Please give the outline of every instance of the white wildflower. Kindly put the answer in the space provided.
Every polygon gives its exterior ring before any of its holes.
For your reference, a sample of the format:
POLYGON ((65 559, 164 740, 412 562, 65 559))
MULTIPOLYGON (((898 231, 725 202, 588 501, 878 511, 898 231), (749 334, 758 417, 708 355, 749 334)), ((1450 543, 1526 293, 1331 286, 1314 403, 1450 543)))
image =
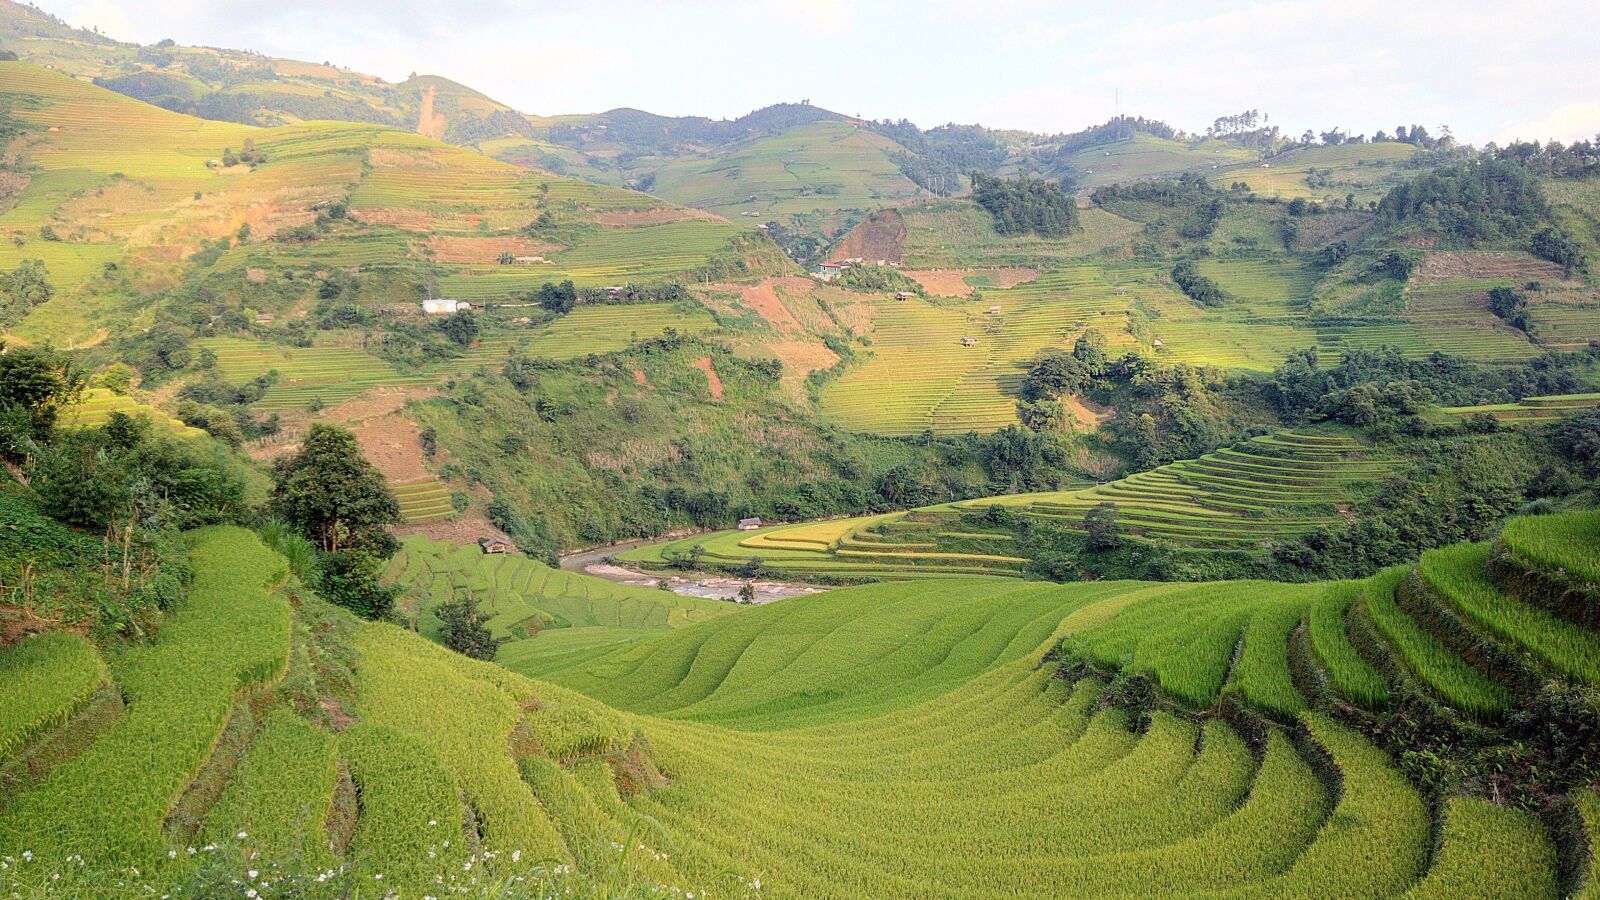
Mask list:
POLYGON ((248 889, 245 893, 246 898, 255 898, 259 895, 255 889, 248 889))
POLYGON ((236 837, 241 840, 245 839, 249 836, 245 831, 241 831, 237 833, 236 837))
POLYGON ((251 869, 247 873, 247 877, 252 880, 255 880, 258 876, 258 870, 251 869))
POLYGON ((521 850, 517 850, 513 852, 512 857, 512 862, 520 862, 521 854, 521 850))

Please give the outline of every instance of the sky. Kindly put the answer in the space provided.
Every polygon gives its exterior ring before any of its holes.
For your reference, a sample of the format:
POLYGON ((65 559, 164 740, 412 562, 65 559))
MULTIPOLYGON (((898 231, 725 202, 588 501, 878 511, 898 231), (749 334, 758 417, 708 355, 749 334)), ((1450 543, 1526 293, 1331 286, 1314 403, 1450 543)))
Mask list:
POLYGON ((1075 131, 1122 111, 1198 132, 1220 115, 1258 108, 1287 133, 1339 128, 1355 135, 1405 125, 1445 126, 1468 142, 1593 138, 1600 130, 1600 8, 1596 0, 1537 0, 1515 3, 1454 0, 1331 0, 1327 2, 1046 2, 1042 0, 498 0, 34 0, 50 13, 121 40, 220 46, 345 66, 398 82, 413 72, 451 77, 527 113, 595 112, 626 106, 666 115, 736 116, 775 102, 807 100, 838 112, 872 118, 907 118, 926 128, 953 121, 1050 133, 1075 131))

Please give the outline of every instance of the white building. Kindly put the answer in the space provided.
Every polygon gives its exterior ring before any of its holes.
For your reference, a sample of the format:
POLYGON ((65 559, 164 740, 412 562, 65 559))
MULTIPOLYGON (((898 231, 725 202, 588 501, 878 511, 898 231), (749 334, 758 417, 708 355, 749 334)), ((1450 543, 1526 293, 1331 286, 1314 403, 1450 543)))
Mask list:
POLYGON ((472 309, 470 302, 444 298, 428 298, 423 301, 422 307, 424 313, 430 315, 449 314, 459 311, 472 309))

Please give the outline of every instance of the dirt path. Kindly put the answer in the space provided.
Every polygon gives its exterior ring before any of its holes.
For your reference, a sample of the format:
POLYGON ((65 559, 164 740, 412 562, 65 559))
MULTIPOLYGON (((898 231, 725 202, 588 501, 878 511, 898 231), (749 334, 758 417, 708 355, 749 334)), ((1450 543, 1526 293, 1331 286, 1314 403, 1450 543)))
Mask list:
POLYGON ((421 98, 417 130, 419 134, 438 140, 444 140, 445 118, 442 114, 435 115, 434 104, 436 94, 436 88, 430 86, 421 92, 421 98))
POLYGON ((724 386, 714 369, 712 359, 708 356, 696 359, 693 364, 705 373, 708 379, 711 398, 715 401, 721 401, 724 396, 724 386))

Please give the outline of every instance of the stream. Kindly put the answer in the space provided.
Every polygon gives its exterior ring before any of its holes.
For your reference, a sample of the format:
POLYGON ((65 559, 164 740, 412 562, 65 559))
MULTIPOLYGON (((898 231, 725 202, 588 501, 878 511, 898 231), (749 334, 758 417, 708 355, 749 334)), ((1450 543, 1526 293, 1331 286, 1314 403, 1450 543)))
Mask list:
MULTIPOLYGON (((665 574, 650 573, 608 561, 608 557, 627 550, 676 539, 680 536, 655 540, 639 540, 602 546, 563 555, 560 559, 560 568, 604 579, 615 583, 641 587, 656 588, 664 580, 672 592, 686 596, 728 600, 736 599, 746 580, 727 574, 697 572, 665 574)), ((755 591, 755 604, 761 604, 827 591, 828 587, 784 580, 759 579, 751 582, 755 591)))

